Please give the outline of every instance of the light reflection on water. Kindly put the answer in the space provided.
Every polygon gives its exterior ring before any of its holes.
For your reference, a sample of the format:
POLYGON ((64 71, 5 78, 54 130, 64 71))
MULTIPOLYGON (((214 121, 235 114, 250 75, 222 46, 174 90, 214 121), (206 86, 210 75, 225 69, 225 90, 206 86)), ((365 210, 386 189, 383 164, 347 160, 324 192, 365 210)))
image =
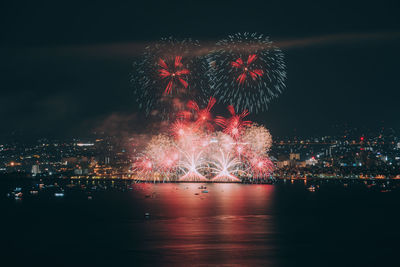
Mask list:
POLYGON ((160 256, 167 262, 174 262, 181 260, 198 264, 202 263, 206 264, 259 264, 272 261, 272 256, 268 261, 268 255, 274 252, 274 232, 275 227, 272 217, 269 213, 273 199, 274 186, 268 185, 209 184, 206 185, 209 193, 201 193, 200 184, 165 184, 163 185, 153 185, 147 192, 154 190, 156 197, 144 200, 151 215, 151 219, 136 226, 143 229, 148 239, 143 240, 142 252, 157 250, 160 256))

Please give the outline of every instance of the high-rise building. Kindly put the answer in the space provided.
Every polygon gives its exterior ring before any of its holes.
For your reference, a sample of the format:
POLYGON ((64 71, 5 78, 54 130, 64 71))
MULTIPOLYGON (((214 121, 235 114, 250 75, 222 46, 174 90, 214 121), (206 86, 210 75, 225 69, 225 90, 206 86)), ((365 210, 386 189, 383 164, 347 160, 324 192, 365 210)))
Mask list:
POLYGON ((300 154, 298 153, 290 153, 290 160, 300 160, 300 154))
POLYGON ((33 176, 37 176, 35 175, 40 174, 40 170, 39 165, 32 165, 32 169, 31 171, 33 176))

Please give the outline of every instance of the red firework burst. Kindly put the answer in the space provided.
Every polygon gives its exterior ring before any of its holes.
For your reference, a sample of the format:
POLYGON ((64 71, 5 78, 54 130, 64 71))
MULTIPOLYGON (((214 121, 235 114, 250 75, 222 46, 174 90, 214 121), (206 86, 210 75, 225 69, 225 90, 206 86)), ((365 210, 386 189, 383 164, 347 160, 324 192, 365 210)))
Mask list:
POLYGON ((158 64, 160 68, 158 71, 161 78, 169 80, 168 81, 168 83, 165 89, 164 94, 169 94, 172 90, 172 89, 175 85, 180 84, 185 88, 189 87, 188 86, 188 82, 183 78, 190 73, 190 71, 184 67, 181 61, 182 61, 182 56, 175 56, 173 64, 169 64, 173 67, 169 67, 165 61, 163 59, 159 58, 158 64))
POLYGON ((216 99, 212 97, 210 97, 209 101, 206 108, 202 109, 199 108, 198 104, 194 101, 189 101, 187 104, 188 109, 194 111, 195 125, 198 128, 204 128, 210 131, 214 129, 212 122, 213 122, 213 117, 211 113, 211 108, 215 105, 216 101, 216 99))
POLYGON ((233 62, 231 62, 231 65, 235 68, 239 69, 241 72, 236 80, 241 86, 245 81, 248 76, 248 75, 254 80, 255 80, 259 77, 263 76, 264 72, 260 69, 252 69, 251 66, 253 62, 258 58, 255 54, 250 54, 252 55, 249 55, 246 63, 240 58, 233 62))
POLYGON ((251 159, 250 160, 251 168, 253 173, 253 177, 254 175, 256 179, 258 177, 263 177, 267 176, 273 172, 274 166, 271 160, 267 157, 255 157, 251 159))
POLYGON ((246 126, 250 126, 252 122, 250 121, 244 121, 243 119, 250 114, 249 113, 246 109, 240 114, 236 114, 236 113, 233 106, 229 105, 227 108, 231 114, 231 118, 226 118, 219 116, 215 119, 216 123, 223 128, 224 133, 231 135, 233 138, 238 139, 246 126))
POLYGON ((189 134, 193 133, 193 130, 189 122, 178 120, 172 124, 171 131, 172 135, 177 139, 179 139, 189 134))

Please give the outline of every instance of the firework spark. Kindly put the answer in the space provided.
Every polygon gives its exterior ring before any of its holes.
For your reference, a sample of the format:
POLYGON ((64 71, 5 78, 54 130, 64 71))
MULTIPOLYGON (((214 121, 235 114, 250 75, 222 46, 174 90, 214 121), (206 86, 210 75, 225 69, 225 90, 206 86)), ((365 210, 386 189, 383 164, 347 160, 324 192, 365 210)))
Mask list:
POLYGON ((152 161, 144 156, 142 156, 137 159, 133 165, 133 170, 136 174, 136 178, 138 179, 147 180, 152 180, 153 176, 153 172, 154 170, 152 161))
POLYGON ((217 175, 212 179, 212 181, 217 182, 238 182, 241 180, 234 175, 234 174, 239 172, 239 167, 240 163, 239 159, 229 153, 230 152, 227 153, 220 149, 220 153, 213 156, 213 160, 211 164, 215 167, 211 167, 211 172, 217 175))
POLYGON ((189 152, 185 151, 181 151, 183 156, 179 167, 184 173, 184 175, 178 180, 183 181, 207 181, 206 177, 205 177, 201 174, 200 174, 199 170, 203 168, 204 160, 202 157, 202 152, 200 151, 194 150, 189 152))
POLYGON ((212 116, 210 111, 214 101, 210 98, 210 103, 205 109, 200 109, 195 102, 190 102, 189 107, 195 111, 195 118, 180 119, 173 123, 171 127, 170 135, 162 134, 153 136, 147 145, 143 154, 134 165, 134 170, 140 179, 150 181, 166 181, 170 180, 199 182, 203 181, 224 182, 240 182, 243 177, 251 177, 255 179, 263 179, 269 176, 273 170, 273 165, 267 154, 270 148, 272 140, 269 131, 262 126, 243 120, 247 115, 247 111, 237 115, 232 106, 228 107, 232 116, 227 119, 219 117, 217 123, 224 127, 223 131, 211 131, 205 127, 198 127, 199 123, 203 124, 210 123, 212 116), (208 117, 204 122, 198 122, 201 113, 208 117))
POLYGON ((189 86, 186 80, 187 76, 190 72, 189 70, 184 67, 181 61, 182 61, 182 56, 175 56, 173 63, 174 64, 170 63, 171 67, 168 67, 166 61, 160 58, 159 59, 158 64, 160 68, 158 71, 159 72, 159 76, 168 81, 168 82, 165 89, 164 94, 170 94, 172 89, 177 86, 182 85, 185 89, 189 86))
POLYGON ((241 135, 245 127, 250 126, 252 122, 250 121, 246 121, 242 120, 250 113, 246 110, 245 110, 240 114, 236 114, 234 108, 231 104, 228 108, 228 109, 231 114, 231 118, 226 118, 219 116, 217 116, 216 120, 215 120, 218 125, 222 127, 225 133, 230 135, 236 139, 238 139, 241 135))
POLYGON ((178 140, 184 138, 185 136, 192 135, 194 132, 193 128, 191 124, 185 121, 181 120, 178 120, 174 122, 171 127, 171 132, 174 137, 178 140))
POLYGON ((163 39, 146 47, 144 53, 134 61, 131 80, 135 95, 135 98, 140 109, 144 110, 147 115, 152 114, 157 114, 163 119, 174 117, 175 114, 181 110, 181 105, 176 105, 176 101, 186 102, 190 99, 195 98, 204 101, 201 95, 196 91, 201 88, 207 88, 208 84, 205 82, 209 79, 203 75, 207 72, 207 65, 206 60, 202 57, 193 57, 192 51, 200 48, 199 42, 188 39, 178 41, 171 37, 163 39))
POLYGON ((212 97, 211 97, 208 102, 206 108, 200 109, 198 105, 195 101, 189 101, 187 105, 187 106, 194 114, 194 120, 195 118, 194 124, 195 124, 197 128, 204 129, 211 131, 214 129, 213 124, 213 117, 211 113, 211 110, 215 103, 216 103, 216 99, 212 97))
POLYGON ((253 33, 238 33, 227 38, 217 43, 217 49, 208 55, 208 60, 210 67, 208 74, 213 84, 210 88, 210 94, 217 97, 219 101, 228 104, 232 104, 236 109, 247 110, 251 112, 257 112, 266 110, 270 101, 280 95, 285 87, 286 73, 283 53, 266 37, 253 33))
POLYGON ((257 179, 261 178, 265 178, 269 176, 273 172, 274 166, 270 159, 267 157, 261 157, 257 156, 250 160, 252 172, 253 174, 253 178, 257 179))
POLYGON ((246 144, 245 147, 247 151, 251 150, 253 154, 257 154, 259 155, 266 154, 269 150, 272 144, 272 137, 269 131, 264 127, 257 124, 253 124, 250 126, 248 126, 244 129, 243 134, 241 139, 244 144, 246 144))
POLYGON ((254 80, 255 80, 263 75, 264 71, 260 69, 253 69, 251 68, 252 64, 252 62, 256 60, 257 56, 254 54, 252 54, 248 56, 247 63, 243 62, 242 58, 239 58, 235 61, 231 62, 231 65, 235 68, 239 69, 240 73, 236 80, 240 85, 244 85, 246 79, 250 74, 250 77, 254 80))

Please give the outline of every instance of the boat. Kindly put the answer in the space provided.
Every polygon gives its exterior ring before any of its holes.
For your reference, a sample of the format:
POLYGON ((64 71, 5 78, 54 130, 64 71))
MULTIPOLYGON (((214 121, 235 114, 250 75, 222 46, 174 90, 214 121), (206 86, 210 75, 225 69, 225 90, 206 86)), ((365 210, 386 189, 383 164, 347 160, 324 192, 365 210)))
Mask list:
POLYGON ((147 212, 144 214, 146 219, 150 218, 150 213, 147 212))
POLYGON ((312 185, 306 189, 311 192, 315 192, 316 190, 315 186, 313 185, 312 185))
POLYGON ((59 197, 63 197, 64 195, 64 193, 62 192, 58 192, 54 193, 54 196, 59 197))
POLYGON ((380 192, 384 193, 391 192, 391 190, 389 189, 382 189, 380 192))

